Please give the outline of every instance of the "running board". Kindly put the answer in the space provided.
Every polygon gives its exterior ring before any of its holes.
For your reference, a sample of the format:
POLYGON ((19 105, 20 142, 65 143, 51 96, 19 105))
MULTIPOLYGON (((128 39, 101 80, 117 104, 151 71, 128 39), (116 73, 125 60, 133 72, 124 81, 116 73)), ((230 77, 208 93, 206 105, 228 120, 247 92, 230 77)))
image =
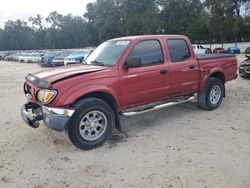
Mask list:
POLYGON ((185 100, 174 102, 170 102, 154 106, 151 108, 150 109, 148 108, 144 110, 143 109, 141 110, 133 111, 121 112, 121 115, 126 116, 132 116, 141 114, 157 110, 168 107, 184 103, 197 99, 195 98, 197 97, 193 96, 185 100))

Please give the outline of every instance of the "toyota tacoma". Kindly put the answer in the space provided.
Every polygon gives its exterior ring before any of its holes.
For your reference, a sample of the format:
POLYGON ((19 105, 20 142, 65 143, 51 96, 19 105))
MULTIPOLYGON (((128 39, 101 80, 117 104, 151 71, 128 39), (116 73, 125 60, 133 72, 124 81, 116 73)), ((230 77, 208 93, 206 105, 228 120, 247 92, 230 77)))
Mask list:
POLYGON ((40 122, 43 121, 45 126, 53 130, 62 131, 66 130, 72 143, 77 147, 85 150, 94 148, 105 142, 111 135, 114 128, 121 130, 120 116, 131 116, 144 113, 182 103, 192 100, 196 100, 199 107, 205 110, 213 110, 219 107, 225 95, 225 83, 237 78, 237 60, 235 55, 223 54, 208 54, 196 56, 193 50, 191 42, 187 37, 179 35, 147 35, 143 36, 134 36, 118 38, 109 40, 103 43, 98 47, 94 51, 82 64, 49 69, 33 74, 27 74, 24 86, 24 92, 29 101, 21 107, 21 113, 24 121, 30 126, 34 128, 39 127, 40 122))

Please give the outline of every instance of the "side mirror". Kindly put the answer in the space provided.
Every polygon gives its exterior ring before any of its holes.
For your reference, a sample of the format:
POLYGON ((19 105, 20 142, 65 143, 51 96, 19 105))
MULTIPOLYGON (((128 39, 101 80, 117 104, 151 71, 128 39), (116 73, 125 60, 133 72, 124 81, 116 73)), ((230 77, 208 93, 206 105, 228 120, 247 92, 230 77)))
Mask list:
POLYGON ((141 63, 142 63, 141 57, 134 57, 127 59, 124 65, 125 70, 126 69, 136 67, 141 67, 141 63))
POLYGON ((245 56, 246 58, 250 58, 250 54, 246 54, 245 56))

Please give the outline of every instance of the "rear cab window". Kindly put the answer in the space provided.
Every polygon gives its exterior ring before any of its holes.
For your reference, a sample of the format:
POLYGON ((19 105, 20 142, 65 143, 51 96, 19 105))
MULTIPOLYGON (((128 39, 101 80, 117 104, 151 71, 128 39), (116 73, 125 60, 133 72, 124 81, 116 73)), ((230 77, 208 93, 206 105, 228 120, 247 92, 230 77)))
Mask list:
POLYGON ((175 63, 181 62, 185 61, 191 57, 191 55, 188 44, 186 42, 184 39, 167 39, 167 43, 170 57, 172 62, 175 63))
POLYGON ((141 41, 137 43, 128 57, 128 59, 133 58, 141 58, 142 64, 141 62, 141 66, 147 66, 160 64, 164 63, 163 55, 161 45, 159 41, 157 40, 144 40, 146 41, 141 41))

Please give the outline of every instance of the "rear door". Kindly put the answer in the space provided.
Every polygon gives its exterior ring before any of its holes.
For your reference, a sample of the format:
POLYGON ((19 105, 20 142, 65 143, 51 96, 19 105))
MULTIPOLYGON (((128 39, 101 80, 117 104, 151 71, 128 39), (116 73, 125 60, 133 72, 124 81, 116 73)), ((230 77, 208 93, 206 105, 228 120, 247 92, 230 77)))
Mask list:
POLYGON ((127 58, 127 59, 137 57, 142 59, 142 63, 141 67, 136 67, 127 69, 123 68, 121 69, 120 84, 120 91, 121 101, 123 108, 127 108, 144 104, 161 100, 161 99, 166 98, 168 94, 169 84, 168 64, 164 59, 163 53, 160 40, 149 40, 139 41, 134 47, 127 58))
POLYGON ((171 86, 170 95, 173 96, 179 96, 191 94, 195 93, 198 91, 199 83, 199 70, 198 63, 194 54, 192 53, 191 52, 189 47, 187 43, 184 39, 167 39, 168 53, 170 58, 170 62, 169 64, 171 73, 170 82, 171 86))

